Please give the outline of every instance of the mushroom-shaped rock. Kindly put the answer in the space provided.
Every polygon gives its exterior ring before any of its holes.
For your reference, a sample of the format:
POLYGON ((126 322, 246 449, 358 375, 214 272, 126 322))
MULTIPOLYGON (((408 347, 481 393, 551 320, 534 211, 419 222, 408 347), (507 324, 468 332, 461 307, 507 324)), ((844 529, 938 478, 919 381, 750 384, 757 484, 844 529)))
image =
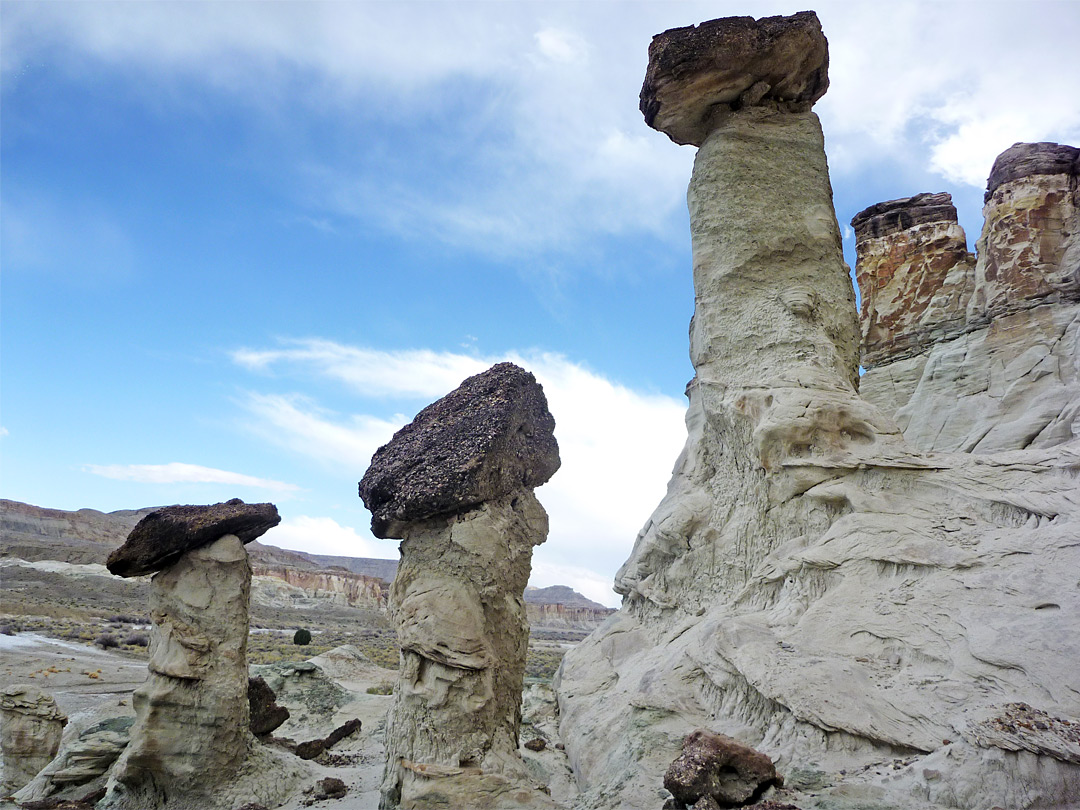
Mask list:
POLYGON ((728 737, 698 728, 684 739, 682 753, 672 763, 664 777, 664 787, 672 793, 676 801, 686 806, 695 806, 703 797, 711 797, 719 807, 730 807, 743 805, 772 785, 779 785, 783 782, 769 757, 728 737))
POLYGON ((531 373, 506 361, 465 380, 457 389, 429 406, 374 454, 371 465, 359 485, 359 494, 372 514, 372 531, 377 538, 400 537, 405 524, 435 516, 461 512, 514 491, 542 485, 559 469, 560 461, 552 417, 542 388, 531 373))
POLYGON ((129 534, 125 543, 111 553, 107 561, 108 570, 117 576, 130 577, 154 573, 172 565, 185 553, 209 544, 226 535, 236 535, 243 544, 249 543, 281 522, 276 506, 270 503, 246 504, 239 498, 212 505, 178 505, 162 508, 144 517, 129 534))
POLYGON ((700 146, 708 135, 716 112, 754 106, 770 106, 783 111, 807 111, 828 89, 828 45, 815 12, 807 11, 793 15, 762 18, 742 17, 721 18, 693 26, 671 29, 654 37, 649 49, 649 63, 640 96, 640 108, 648 125, 668 135, 676 143, 700 146))

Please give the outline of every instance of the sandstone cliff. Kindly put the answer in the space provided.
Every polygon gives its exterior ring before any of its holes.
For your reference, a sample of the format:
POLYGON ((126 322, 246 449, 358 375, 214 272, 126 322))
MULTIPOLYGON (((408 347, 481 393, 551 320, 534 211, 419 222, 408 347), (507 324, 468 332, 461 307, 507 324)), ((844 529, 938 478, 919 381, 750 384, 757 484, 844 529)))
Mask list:
MULTIPOLYGON (((955 434, 995 436, 979 453, 930 451, 899 429, 903 405, 916 397, 892 395, 897 406, 859 395, 859 323, 840 243, 818 118, 795 95, 769 96, 778 83, 822 88, 821 36, 813 14, 759 21, 743 18, 663 33, 654 40, 641 104, 648 123, 660 122, 673 140, 699 145, 689 192, 695 299, 690 352, 696 376, 688 387, 687 438, 665 497, 641 532, 615 583, 625 602, 617 614, 566 656, 556 680, 564 744, 584 792, 582 807, 653 808, 663 803, 662 778, 688 731, 703 726, 769 754, 803 808, 1060 808, 1080 806, 1080 594, 1075 585, 1080 562, 1080 441, 1074 438, 1076 345, 1066 312, 1076 273, 1075 175, 1056 170, 1070 161, 1056 158, 1032 181, 1023 169, 994 168, 986 204, 1014 214, 987 220, 975 269, 944 195, 907 201, 910 218, 889 205, 868 215, 861 236, 863 269, 880 294, 868 302, 862 331, 880 369, 891 352, 913 359, 936 341, 973 341, 949 357, 956 382, 971 378, 1023 380, 1008 391, 989 391, 1009 407, 976 407, 978 426, 955 434), (980 332, 1028 324, 1029 345, 976 346, 980 332), (1007 417, 1047 406, 1022 429, 1007 417), (1041 204, 1033 187, 1050 188, 1061 208, 1041 204), (1027 399, 1026 389, 1047 377, 1046 396, 1027 399), (728 57, 751 53, 742 71, 728 57), (1025 262, 1038 269, 1039 279, 1026 278, 1025 262), (788 82, 792 69, 810 78, 788 82)), ((919 418, 939 421, 952 415, 943 390, 919 418)), ((932 357, 908 387, 924 387, 932 357)))
POLYGON ((907 441, 919 449, 981 453, 1058 445, 1080 436, 1080 194, 1080 149, 1056 144, 1016 144, 999 157, 991 171, 984 206, 985 223, 978 244, 978 260, 967 253, 965 237, 946 194, 924 195, 875 205, 854 217, 858 258, 856 273, 862 297, 862 362, 868 369, 861 382, 861 395, 895 418, 907 441))

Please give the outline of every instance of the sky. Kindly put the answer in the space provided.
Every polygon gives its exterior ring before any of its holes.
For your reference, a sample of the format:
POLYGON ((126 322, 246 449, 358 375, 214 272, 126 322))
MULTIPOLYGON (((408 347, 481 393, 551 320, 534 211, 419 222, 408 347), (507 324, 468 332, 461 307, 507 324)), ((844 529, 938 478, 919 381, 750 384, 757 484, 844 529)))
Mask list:
MULTIPOLYGON (((497 361, 510 359, 538 376, 555 417, 563 468, 536 493, 550 515, 550 539, 535 551, 532 585, 566 584, 607 605, 619 604, 610 583, 664 489, 684 439, 685 385, 692 376, 686 335, 693 304, 685 191, 695 151, 645 127, 637 103, 652 34, 722 16, 792 14, 805 2, 91 2, 0 2, 0 496, 51 508, 112 510, 241 499, 276 502, 283 520, 262 542, 325 554, 396 558, 396 541, 374 539, 356 488, 373 452, 426 405, 497 361)), ((974 250, 987 174, 995 156, 1017 140, 1080 144, 1080 2, 899 2, 818 2, 831 56, 829 93, 818 103, 848 262, 854 262, 850 217, 870 204, 927 191, 950 191, 974 250)))

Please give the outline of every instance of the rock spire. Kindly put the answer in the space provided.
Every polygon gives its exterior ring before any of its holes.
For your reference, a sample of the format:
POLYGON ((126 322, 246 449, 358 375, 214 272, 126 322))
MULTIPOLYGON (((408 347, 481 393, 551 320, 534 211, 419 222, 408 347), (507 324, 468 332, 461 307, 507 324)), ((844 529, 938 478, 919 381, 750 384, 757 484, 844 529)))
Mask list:
POLYGON ((449 806, 552 807, 550 798, 535 784, 518 754, 523 676, 529 631, 523 597, 531 568, 532 547, 547 539, 547 516, 532 490, 549 479, 561 463, 544 392, 531 374, 510 363, 501 363, 463 382, 460 387, 424 410, 375 454, 358 490, 372 514, 374 534, 401 538, 401 560, 390 594, 390 612, 397 626, 403 664, 387 728, 387 761, 380 802, 383 808, 449 806))

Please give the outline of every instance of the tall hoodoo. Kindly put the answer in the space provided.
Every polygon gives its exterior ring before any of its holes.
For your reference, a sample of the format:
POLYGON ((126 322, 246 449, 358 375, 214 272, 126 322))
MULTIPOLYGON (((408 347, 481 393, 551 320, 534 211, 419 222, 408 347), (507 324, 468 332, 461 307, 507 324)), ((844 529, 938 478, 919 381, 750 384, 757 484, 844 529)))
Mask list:
MULTIPOLYGON (((786 18, 733 18, 665 32, 654 39, 641 104, 647 122, 679 142, 699 146, 689 190, 695 305, 689 346, 696 377, 688 387, 687 439, 666 495, 643 529, 615 582, 625 601, 619 612, 565 657, 557 679, 563 740, 590 807, 652 808, 661 802, 660 782, 686 734, 701 726, 768 754, 790 786, 868 807, 1030 807, 1062 804, 1080 797, 1079 593, 1077 589, 1080 444, 994 456, 919 452, 908 444, 890 415, 859 395, 857 315, 833 207, 820 125, 810 106, 826 89, 827 45, 813 12, 786 18), (1033 711, 1042 723, 1018 724, 1033 711)), ((867 311, 875 314, 869 340, 882 357, 917 347, 919 335, 956 328, 966 307, 977 305, 977 285, 964 286, 972 265, 947 194, 887 203, 860 216, 862 252, 894 275, 879 279, 867 311)))
POLYGON ((244 546, 280 521, 274 504, 248 504, 236 499, 212 506, 170 506, 146 516, 108 560, 110 570, 124 577, 152 573, 150 600, 152 626, 148 680, 133 693, 136 718, 127 747, 111 771, 108 788, 102 807, 138 810, 202 808, 232 808, 243 801, 280 802, 304 770, 259 745, 249 729, 247 648, 251 570, 244 546))
POLYGON ((358 490, 373 515, 372 530, 377 536, 401 538, 401 560, 390 594, 390 611, 397 625, 402 662, 401 673, 387 727, 387 759, 381 807, 552 807, 551 801, 529 775, 517 752, 521 718, 521 694, 529 630, 523 597, 531 569, 532 547, 547 540, 547 515, 532 491, 552 476, 560 465, 552 418, 542 389, 531 374, 510 363, 502 363, 464 381, 459 388, 426 408, 375 454, 358 490))

